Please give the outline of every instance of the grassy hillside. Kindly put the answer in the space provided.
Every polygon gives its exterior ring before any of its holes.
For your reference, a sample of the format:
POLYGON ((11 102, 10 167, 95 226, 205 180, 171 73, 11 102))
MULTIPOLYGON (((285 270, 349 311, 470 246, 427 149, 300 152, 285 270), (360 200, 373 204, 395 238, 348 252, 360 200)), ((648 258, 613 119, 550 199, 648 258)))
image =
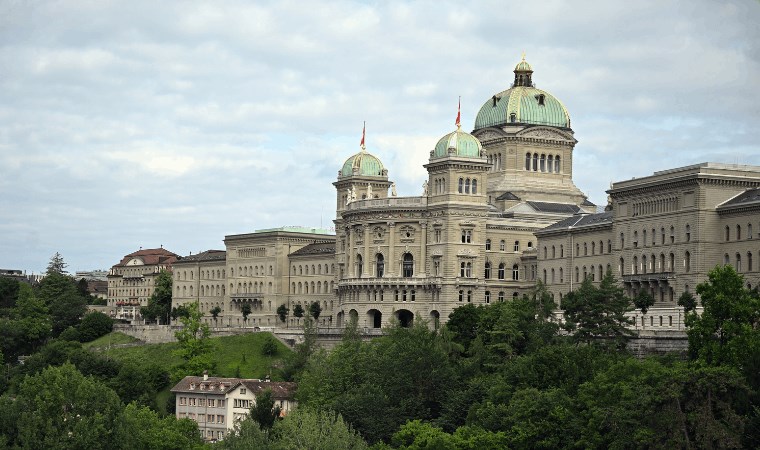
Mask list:
POLYGON ((83 344, 83 347, 86 348, 104 349, 110 346, 114 345, 131 343, 139 341, 138 339, 122 333, 120 332, 112 332, 93 341, 83 344))
MULTIPOLYGON (((212 357, 216 367, 210 374, 214 376, 252 378, 261 378, 270 373, 273 380, 282 380, 280 369, 283 359, 293 351, 275 339, 277 346, 277 353, 272 356, 263 355, 262 348, 270 333, 260 332, 225 337, 211 338, 213 348, 212 357)), ((167 370, 181 361, 173 352, 177 347, 177 343, 157 344, 148 344, 140 346, 124 348, 112 348, 108 349, 109 341, 113 344, 131 342, 135 339, 120 333, 112 333, 88 344, 91 347, 101 349, 103 353, 117 360, 131 360, 141 363, 154 362, 167 370)))

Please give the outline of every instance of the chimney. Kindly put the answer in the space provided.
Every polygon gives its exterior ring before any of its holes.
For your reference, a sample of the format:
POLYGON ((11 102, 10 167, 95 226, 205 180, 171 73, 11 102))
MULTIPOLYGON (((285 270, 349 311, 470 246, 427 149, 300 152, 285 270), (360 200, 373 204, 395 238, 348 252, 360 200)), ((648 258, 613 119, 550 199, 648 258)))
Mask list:
POLYGON ((208 380, 208 372, 209 371, 205 370, 203 372, 203 380, 206 381, 208 380))

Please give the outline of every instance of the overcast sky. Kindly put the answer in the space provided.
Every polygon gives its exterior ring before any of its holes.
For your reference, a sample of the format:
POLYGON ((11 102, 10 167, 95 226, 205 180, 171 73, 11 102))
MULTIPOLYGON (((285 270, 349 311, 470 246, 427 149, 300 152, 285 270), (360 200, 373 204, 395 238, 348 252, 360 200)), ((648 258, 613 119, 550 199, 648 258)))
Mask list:
POLYGON ((609 182, 647 175, 654 171, 706 161, 760 165, 760 4, 756 1, 624 1, 314 2, 26 1, 0 0, 0 268, 42 272, 52 254, 60 251, 73 271, 109 268, 129 252, 161 245, 181 255, 224 247, 223 236, 283 225, 331 226, 335 202, 333 182, 344 160, 359 150, 362 122, 367 121, 367 149, 382 160, 402 195, 419 195, 426 172, 422 166, 440 136, 453 130, 457 99, 461 94, 463 127, 471 131, 477 109, 492 95, 508 88, 523 50, 534 70, 534 83, 561 99, 569 110, 578 143, 574 155, 574 182, 597 204, 605 204, 609 182))

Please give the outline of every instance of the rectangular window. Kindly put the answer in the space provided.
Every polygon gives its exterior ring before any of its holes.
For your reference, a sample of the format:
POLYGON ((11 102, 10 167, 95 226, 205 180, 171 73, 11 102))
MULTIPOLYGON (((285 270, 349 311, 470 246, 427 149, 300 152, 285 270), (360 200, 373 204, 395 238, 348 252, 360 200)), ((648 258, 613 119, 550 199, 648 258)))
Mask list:
POLYGON ((224 420, 225 416, 223 415, 217 415, 217 422, 220 423, 224 423, 224 420))
POLYGON ((247 392, 245 388, 241 388, 240 390, 240 394, 244 395, 247 392))
POLYGON ((185 397, 180 397, 179 400, 179 404, 182 405, 186 405, 187 403, 187 398, 185 397))

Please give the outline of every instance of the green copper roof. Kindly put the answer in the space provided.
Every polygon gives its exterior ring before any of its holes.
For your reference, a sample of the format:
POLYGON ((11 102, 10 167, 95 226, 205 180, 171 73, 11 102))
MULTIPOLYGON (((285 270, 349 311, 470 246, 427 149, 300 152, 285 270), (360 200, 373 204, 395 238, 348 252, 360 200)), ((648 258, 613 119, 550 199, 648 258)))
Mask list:
POLYGON ((354 174, 353 169, 355 167, 359 169, 357 175, 366 176, 383 176, 384 166, 378 158, 364 151, 362 151, 348 158, 343 165, 341 171, 341 176, 346 177, 354 174))
POLYGON ((469 157, 475 157, 480 158, 482 149, 480 141, 470 134, 462 131, 460 129, 444 136, 436 144, 432 157, 436 158, 449 156, 449 148, 456 149, 452 156, 469 157))
POLYGON ((543 125, 570 128, 570 118, 567 109, 557 98, 545 91, 529 86, 515 86, 507 90, 495 95, 495 103, 493 98, 486 101, 477 114, 474 129, 479 129, 491 126, 498 126, 510 123, 543 125), (543 104, 541 104, 541 96, 543 96, 543 104))
POLYGON ((532 69, 529 63, 523 59, 522 61, 517 64, 514 70, 515 71, 532 71, 532 69))

